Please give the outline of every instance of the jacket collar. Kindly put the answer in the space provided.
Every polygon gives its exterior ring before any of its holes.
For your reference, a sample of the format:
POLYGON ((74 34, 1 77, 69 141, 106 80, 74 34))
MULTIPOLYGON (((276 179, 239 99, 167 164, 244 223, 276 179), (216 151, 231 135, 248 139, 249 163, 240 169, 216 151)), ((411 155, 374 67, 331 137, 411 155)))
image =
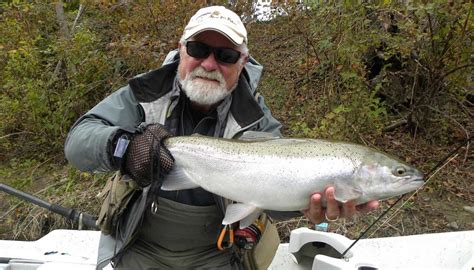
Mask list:
MULTIPOLYGON (((134 78, 129 81, 129 84, 134 95, 138 102, 143 103, 147 103, 152 102, 162 97, 173 89, 173 86, 177 71, 179 60, 178 60, 165 65, 160 68, 134 78)), ((254 89, 249 85, 250 77, 246 69, 243 69, 236 88, 232 93, 232 102, 230 106, 230 111, 239 125, 243 127, 247 126, 257 121, 264 116, 264 114, 260 106, 256 101, 253 95, 254 89)))
POLYGON ((170 91, 171 91, 173 87, 174 79, 176 76, 177 69, 179 62, 178 61, 165 65, 158 69, 149 72, 144 74, 139 75, 129 81, 129 85, 131 88, 134 95, 138 102, 144 103, 148 103, 156 100, 160 98, 170 91))

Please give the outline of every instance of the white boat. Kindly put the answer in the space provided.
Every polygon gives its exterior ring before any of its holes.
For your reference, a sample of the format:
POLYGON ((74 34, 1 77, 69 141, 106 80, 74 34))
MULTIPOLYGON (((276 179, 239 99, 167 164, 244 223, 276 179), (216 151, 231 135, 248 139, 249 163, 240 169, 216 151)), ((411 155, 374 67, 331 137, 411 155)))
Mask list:
MULTIPOLYGON (((288 269, 320 269, 324 270, 357 269, 451 269, 470 270, 474 269, 474 230, 470 231, 451 232, 382 238, 362 239, 342 259, 334 255, 341 255, 354 241, 338 234, 312 230, 305 228, 300 228, 292 231, 289 243, 280 244, 274 259, 269 268, 273 270, 288 269)), ((34 269, 47 270, 89 270, 96 269, 96 265, 100 235, 99 231, 55 230, 36 241, 20 241, 0 240, 0 270, 30 270, 34 269)), ((103 269, 111 269, 110 265, 103 269)))

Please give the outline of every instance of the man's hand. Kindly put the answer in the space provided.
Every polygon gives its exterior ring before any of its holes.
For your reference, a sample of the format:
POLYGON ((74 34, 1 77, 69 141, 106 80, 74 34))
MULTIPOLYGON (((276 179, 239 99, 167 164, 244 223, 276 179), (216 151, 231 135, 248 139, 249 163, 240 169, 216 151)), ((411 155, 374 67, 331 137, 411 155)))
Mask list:
POLYGON ((162 140, 172 135, 160 124, 153 124, 145 127, 141 132, 137 132, 131 139, 127 150, 125 154, 125 158, 121 169, 134 180, 136 181, 139 186, 144 187, 157 180, 164 174, 168 173, 171 169, 174 163, 174 159, 166 148, 162 145, 162 140))
POLYGON ((371 201, 361 205, 356 206, 354 201, 350 201, 345 203, 341 206, 339 202, 335 200, 334 194, 335 190, 334 187, 329 187, 324 191, 324 195, 327 201, 326 208, 323 207, 322 202, 323 195, 321 193, 317 193, 313 194, 310 198, 309 208, 303 211, 304 215, 314 224, 318 224, 327 221, 335 221, 340 218, 351 218, 358 211, 366 213, 377 208, 380 202, 376 201, 371 201))

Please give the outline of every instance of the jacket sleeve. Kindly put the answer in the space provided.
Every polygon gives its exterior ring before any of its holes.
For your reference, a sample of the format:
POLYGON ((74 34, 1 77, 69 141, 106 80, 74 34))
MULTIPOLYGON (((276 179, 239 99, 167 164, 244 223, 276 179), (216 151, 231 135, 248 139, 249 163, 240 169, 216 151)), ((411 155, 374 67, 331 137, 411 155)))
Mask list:
POLYGON ((139 124, 144 121, 144 117, 143 110, 135 98, 129 86, 127 86, 118 90, 107 97, 99 103, 88 112, 77 120, 70 130, 65 143, 65 155, 70 164, 83 171, 98 172, 106 172, 118 169, 114 163, 112 156, 113 140, 116 135, 125 131, 134 133, 139 124))

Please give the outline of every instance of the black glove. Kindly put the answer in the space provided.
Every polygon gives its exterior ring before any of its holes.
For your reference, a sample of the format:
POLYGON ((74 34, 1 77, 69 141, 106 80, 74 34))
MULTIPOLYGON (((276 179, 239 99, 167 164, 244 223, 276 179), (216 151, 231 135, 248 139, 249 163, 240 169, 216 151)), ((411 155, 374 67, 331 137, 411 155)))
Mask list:
POLYGON ((174 159, 168 150, 162 144, 163 139, 172 136, 162 125, 158 124, 147 125, 141 132, 135 133, 132 137, 125 153, 123 162, 122 163, 122 171, 130 176, 139 186, 144 187, 149 185, 152 181, 156 181, 163 179, 163 175, 169 173, 174 163, 174 159))

